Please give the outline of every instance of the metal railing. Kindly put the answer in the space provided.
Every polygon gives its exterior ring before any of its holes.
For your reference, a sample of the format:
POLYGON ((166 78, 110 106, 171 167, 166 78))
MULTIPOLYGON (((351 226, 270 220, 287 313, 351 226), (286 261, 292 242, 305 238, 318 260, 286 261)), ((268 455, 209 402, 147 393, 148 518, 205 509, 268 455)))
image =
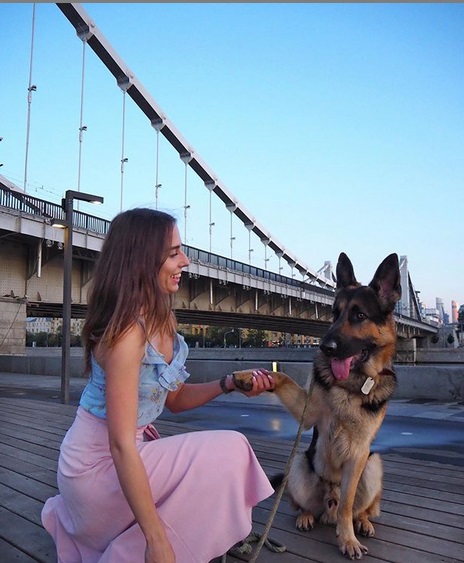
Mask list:
MULTIPOLYGON (((46 220, 55 219, 65 220, 65 212, 60 204, 57 204, 22 193, 0 185, 0 206, 14 210, 21 214, 25 214, 40 217, 46 220)), ((107 232, 109 227, 110 221, 100 218, 78 211, 74 211, 73 216, 73 227, 79 229, 89 231, 104 236, 107 232)))

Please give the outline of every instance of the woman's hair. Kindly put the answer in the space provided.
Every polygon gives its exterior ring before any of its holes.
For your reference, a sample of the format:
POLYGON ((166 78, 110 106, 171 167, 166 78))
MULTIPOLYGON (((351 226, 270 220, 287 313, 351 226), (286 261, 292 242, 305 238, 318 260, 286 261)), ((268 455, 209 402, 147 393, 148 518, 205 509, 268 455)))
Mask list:
POLYGON ((143 316, 142 323, 147 339, 156 333, 173 334, 176 327, 173 311, 173 297, 160 289, 158 275, 161 267, 167 258, 172 239, 172 233, 176 222, 173 216, 166 213, 146 208, 137 208, 118 214, 111 223, 96 265, 91 287, 88 294, 87 314, 82 333, 85 349, 85 359, 86 371, 89 371, 91 353, 96 344, 102 344, 109 349, 143 316))

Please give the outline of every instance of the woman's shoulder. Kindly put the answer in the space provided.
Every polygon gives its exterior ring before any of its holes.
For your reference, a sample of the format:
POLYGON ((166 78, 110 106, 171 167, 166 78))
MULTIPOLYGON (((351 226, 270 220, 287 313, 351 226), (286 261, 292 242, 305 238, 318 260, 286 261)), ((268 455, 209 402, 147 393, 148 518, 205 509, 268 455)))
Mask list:
POLYGON ((104 369, 106 364, 110 361, 114 361, 116 357, 131 358, 129 357, 139 358, 143 356, 145 349, 145 336, 142 328, 139 324, 135 323, 127 329, 114 345, 110 348, 102 343, 96 345, 93 351, 93 355, 97 363, 104 369))

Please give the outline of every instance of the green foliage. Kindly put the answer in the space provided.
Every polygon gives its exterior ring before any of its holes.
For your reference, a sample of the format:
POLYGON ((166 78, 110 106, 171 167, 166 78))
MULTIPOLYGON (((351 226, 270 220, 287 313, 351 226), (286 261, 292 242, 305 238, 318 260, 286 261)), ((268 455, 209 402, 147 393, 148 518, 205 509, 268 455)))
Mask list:
POLYGON ((267 334, 265 330, 250 329, 245 340, 243 341, 242 346, 247 347, 264 347, 267 340, 267 334))

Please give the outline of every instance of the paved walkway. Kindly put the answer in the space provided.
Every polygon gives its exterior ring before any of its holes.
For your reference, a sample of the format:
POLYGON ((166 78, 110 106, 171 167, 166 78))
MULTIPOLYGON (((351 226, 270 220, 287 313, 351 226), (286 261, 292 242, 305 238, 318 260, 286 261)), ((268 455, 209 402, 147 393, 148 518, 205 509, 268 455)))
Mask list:
MULTIPOLYGON (((61 380, 58 376, 36 375, 0 372, 0 396, 29 398, 59 402, 61 380)), ((425 400, 391 400, 388 409, 388 416, 423 418, 433 420, 447 420, 455 422, 464 422, 464 402, 448 402, 425 400)), ((70 391, 71 403, 76 404, 86 383, 86 378, 70 378, 70 391)), ((252 404, 282 407, 277 397, 270 394, 265 394, 252 400, 252 404)), ((218 397, 215 401, 223 401, 236 403, 245 402, 250 406, 250 400, 239 393, 233 393, 227 396, 218 397)))

